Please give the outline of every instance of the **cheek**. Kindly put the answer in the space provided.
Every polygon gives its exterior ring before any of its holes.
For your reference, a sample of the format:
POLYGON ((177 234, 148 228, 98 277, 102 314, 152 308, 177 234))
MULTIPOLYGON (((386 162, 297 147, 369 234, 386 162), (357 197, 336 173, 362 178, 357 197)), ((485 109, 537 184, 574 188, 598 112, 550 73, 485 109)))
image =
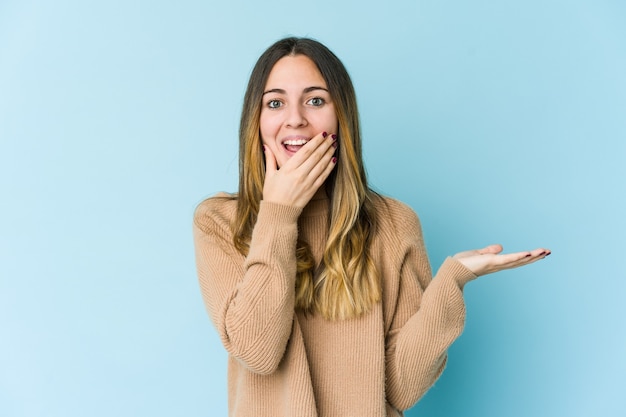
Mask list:
POLYGON ((338 128, 338 121, 334 108, 330 109, 329 109, 328 113, 323 116, 321 120, 323 124, 327 129, 329 131, 336 132, 338 128))
POLYGON ((262 113, 259 122, 259 128, 261 133, 263 137, 270 137, 274 135, 276 130, 277 125, 277 121, 275 117, 273 118, 269 115, 262 113))

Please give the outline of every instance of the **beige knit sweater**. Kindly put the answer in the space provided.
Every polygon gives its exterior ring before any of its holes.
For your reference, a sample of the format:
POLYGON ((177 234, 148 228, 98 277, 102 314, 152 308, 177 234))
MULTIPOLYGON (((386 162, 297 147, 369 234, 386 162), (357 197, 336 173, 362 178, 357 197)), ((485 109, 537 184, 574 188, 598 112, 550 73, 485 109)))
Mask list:
POLYGON ((296 269, 295 248, 298 235, 310 244, 315 260, 319 264, 327 235, 328 199, 313 200, 303 209, 275 204, 262 201, 250 245, 249 255, 245 258, 234 248, 229 224, 236 211, 236 202, 230 195, 223 194, 206 200, 198 206, 194 219, 194 234, 198 274, 203 297, 211 318, 229 355, 228 371, 229 415, 233 417, 357 417, 402 416, 402 411, 413 406, 442 373, 446 360, 446 350, 462 331, 465 317, 462 287, 476 276, 456 260, 447 258, 433 280, 418 218, 408 206, 390 198, 379 198, 377 202, 378 227, 370 248, 382 277, 383 299, 371 312, 361 318, 342 321, 328 321, 315 314, 306 316, 294 311, 294 293, 296 269))

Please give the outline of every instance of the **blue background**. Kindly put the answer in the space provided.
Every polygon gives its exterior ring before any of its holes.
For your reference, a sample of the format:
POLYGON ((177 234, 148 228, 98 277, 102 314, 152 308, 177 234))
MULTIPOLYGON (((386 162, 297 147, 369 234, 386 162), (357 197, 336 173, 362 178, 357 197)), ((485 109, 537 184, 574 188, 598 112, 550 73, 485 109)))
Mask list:
POLYGON ((196 204, 216 191, 237 189, 237 126, 245 84, 255 59, 269 44, 286 35, 312 36, 327 44, 346 63, 357 89, 365 140, 365 157, 373 187, 408 203, 420 214, 434 269, 449 254, 499 241, 511 252, 545 245, 554 251, 550 258, 525 268, 485 277, 466 286, 468 317, 465 332, 451 349, 448 368, 440 380, 407 416, 626 416, 626 359, 624 246, 626 202, 626 3, 617 0, 523 1, 326 1, 305 2, 113 1, 1 1, 0 6, 0 416, 226 416, 226 356, 202 306, 195 273, 190 221, 196 204))

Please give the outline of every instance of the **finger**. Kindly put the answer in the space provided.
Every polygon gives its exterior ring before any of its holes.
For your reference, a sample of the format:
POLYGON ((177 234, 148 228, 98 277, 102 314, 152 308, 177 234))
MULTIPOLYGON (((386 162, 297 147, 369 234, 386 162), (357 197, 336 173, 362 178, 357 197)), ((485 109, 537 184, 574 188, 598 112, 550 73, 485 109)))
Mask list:
POLYGON ((323 133, 317 135, 304 145, 289 161, 293 160, 293 169, 301 169, 305 172, 310 172, 322 159, 328 150, 331 149, 333 144, 336 140, 336 135, 323 133))
POLYGON ((454 255, 455 258, 465 257, 469 256, 478 255, 497 254, 503 251, 503 247, 499 244, 493 244, 483 248, 471 250, 460 252, 454 255))
POLYGON ((334 154, 336 145, 336 135, 330 134, 325 137, 319 144, 311 153, 301 166, 304 171, 309 173, 312 178, 315 179, 323 172, 330 162, 333 154, 334 154))
POLYGON ((333 157, 333 152, 329 152, 324 158, 320 164, 315 168, 322 168, 319 174, 314 180, 313 185, 315 189, 318 189, 326 180, 336 165, 338 160, 334 155, 333 157))
POLYGON ((551 252, 549 249, 542 248, 538 248, 530 252, 531 254, 531 256, 536 256, 543 257, 547 256, 552 253, 551 252))
POLYGON ((478 250, 478 253, 483 254, 497 254, 501 253, 503 249, 502 245, 498 244, 493 244, 478 250))
POLYGON ((542 258, 549 255, 551 252, 547 249, 539 248, 531 251, 521 252, 519 252, 505 255, 501 255, 502 257, 509 256, 515 256, 519 259, 532 258, 542 258))
POLYGON ((327 166, 330 162, 337 149, 337 142, 332 136, 337 137, 332 135, 323 143, 315 149, 309 158, 302 165, 303 169, 307 169, 312 173, 314 177, 318 176, 320 172, 324 171, 327 166))
POLYGON ((523 265, 535 262, 538 260, 542 259, 551 254, 551 251, 547 249, 540 248, 531 251, 527 253, 521 261, 523 265))
POLYGON ((527 257, 528 263, 532 263, 537 261, 543 259, 551 254, 551 251, 548 249, 537 249, 533 251, 532 250, 530 256, 527 257))
POLYGON ((276 172, 278 168, 276 159, 273 153, 269 147, 265 145, 263 145, 264 152, 265 156, 266 168, 266 175, 271 175, 276 172))
POLYGON ((537 249, 530 252, 520 252, 511 254, 503 255, 498 255, 498 262, 499 266, 503 269, 510 269, 515 268, 533 263, 546 257, 551 253, 549 250, 543 249, 537 249))

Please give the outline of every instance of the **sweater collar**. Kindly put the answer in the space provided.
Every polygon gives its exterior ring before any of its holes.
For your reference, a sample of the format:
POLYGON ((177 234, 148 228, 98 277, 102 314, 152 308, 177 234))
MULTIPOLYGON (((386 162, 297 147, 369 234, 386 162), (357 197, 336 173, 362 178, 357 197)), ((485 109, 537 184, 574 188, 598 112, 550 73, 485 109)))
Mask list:
POLYGON ((301 217, 313 217, 328 216, 329 212, 329 198, 326 196, 320 196, 316 195, 304 208, 300 216, 301 217))

